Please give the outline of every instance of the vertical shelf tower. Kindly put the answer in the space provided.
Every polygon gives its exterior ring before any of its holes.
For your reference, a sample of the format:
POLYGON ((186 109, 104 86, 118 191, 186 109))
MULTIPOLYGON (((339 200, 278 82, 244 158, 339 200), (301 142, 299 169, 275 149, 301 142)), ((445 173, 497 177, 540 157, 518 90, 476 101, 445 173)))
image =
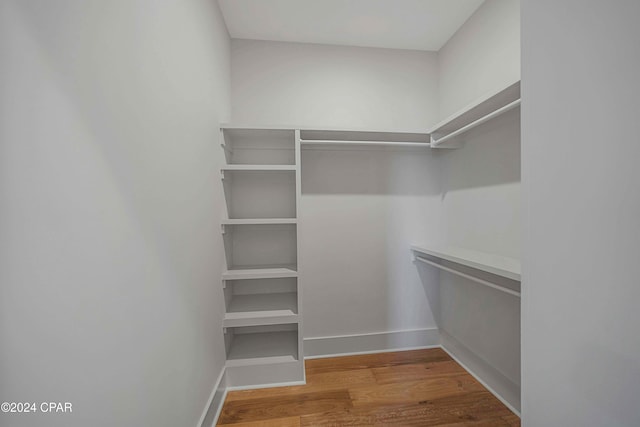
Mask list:
POLYGON ((285 129, 257 129, 242 127, 222 126, 223 142, 226 164, 221 170, 226 206, 226 211, 221 224, 225 249, 226 268, 222 276, 225 300, 224 334, 227 358, 226 367, 227 385, 232 388, 239 388, 305 382, 302 337, 301 295, 298 252, 299 235, 297 226, 301 191, 300 172, 300 131, 285 129))

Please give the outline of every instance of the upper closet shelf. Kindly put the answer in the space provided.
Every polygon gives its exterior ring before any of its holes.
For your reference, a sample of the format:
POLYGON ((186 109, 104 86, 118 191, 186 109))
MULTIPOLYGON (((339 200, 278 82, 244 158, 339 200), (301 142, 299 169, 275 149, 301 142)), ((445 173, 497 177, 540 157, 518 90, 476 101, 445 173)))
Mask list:
POLYGON ((429 148, 429 135, 425 132, 386 132, 331 130, 300 130, 300 141, 302 149, 325 148, 338 148, 342 147, 347 148, 356 148, 360 147, 365 148, 373 147, 388 148, 413 148, 420 149, 429 148))
POLYGON ((415 246, 415 245, 410 248, 418 254, 424 254, 436 258, 452 262, 513 280, 521 281, 521 274, 520 261, 516 259, 501 256, 473 250, 454 247, 435 247, 415 246))
POLYGON ((433 148, 459 148, 459 136, 472 129, 490 120, 515 108, 519 107, 520 103, 520 80, 503 89, 480 99, 436 125, 429 131, 430 137, 430 146, 433 148))

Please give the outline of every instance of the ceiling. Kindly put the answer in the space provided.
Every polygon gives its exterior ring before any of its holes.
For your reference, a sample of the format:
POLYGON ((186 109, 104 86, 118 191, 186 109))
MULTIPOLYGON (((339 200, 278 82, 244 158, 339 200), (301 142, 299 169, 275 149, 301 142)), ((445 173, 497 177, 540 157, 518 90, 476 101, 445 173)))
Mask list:
POLYGON ((446 42, 485 0, 218 0, 231 37, 233 38, 372 47, 438 51, 446 42))

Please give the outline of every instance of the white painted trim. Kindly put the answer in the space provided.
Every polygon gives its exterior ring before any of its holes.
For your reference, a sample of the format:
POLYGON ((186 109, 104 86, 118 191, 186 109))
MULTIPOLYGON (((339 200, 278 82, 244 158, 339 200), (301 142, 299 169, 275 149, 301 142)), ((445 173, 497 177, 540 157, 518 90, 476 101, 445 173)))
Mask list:
POLYGON ((368 354, 430 348, 440 345, 440 336, 437 328, 424 328, 407 330, 356 334, 307 338, 304 341, 305 359, 361 354, 368 354))
POLYGON ((332 354, 327 354, 312 356, 305 356, 305 360, 323 359, 325 358, 340 357, 362 355, 377 354, 393 352, 401 351, 424 350, 437 348, 441 348, 441 345, 437 344, 435 345, 430 345, 426 346, 414 347, 401 348, 390 350, 377 350, 357 352, 346 353, 332 354))
POLYGON ((223 406, 224 402, 226 398, 228 388, 221 387, 226 372, 226 368, 227 367, 223 366, 219 375, 215 383, 209 398, 202 414, 198 422, 197 427, 207 427, 203 426, 206 416, 210 409, 212 404, 214 404, 214 398, 217 393, 221 392, 222 396, 218 404, 215 415, 213 421, 212 426, 216 425, 223 406), (220 390, 224 388, 224 390, 220 390))
POLYGON ((289 386, 304 385, 306 384, 306 381, 292 381, 294 382, 271 383, 255 385, 237 386, 231 386, 227 387, 227 391, 234 391, 249 390, 267 388, 272 388, 289 386))
POLYGON ((521 417, 521 413, 510 403, 504 398, 494 389, 489 385, 478 375, 457 357, 443 345, 439 346, 466 371, 471 375, 499 400, 518 417, 521 417))

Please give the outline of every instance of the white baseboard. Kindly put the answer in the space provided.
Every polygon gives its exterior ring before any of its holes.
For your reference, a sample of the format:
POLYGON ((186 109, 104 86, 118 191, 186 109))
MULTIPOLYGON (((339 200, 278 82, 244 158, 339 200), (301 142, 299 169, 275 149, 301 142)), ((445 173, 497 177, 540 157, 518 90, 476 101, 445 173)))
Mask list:
POLYGON ((206 406, 197 425, 199 427, 212 427, 216 425, 224 403, 228 390, 226 386, 225 368, 224 365, 216 381, 206 406))
POLYGON ((446 352, 470 374, 484 386, 489 391, 513 412, 520 417, 521 398, 520 397, 521 388, 454 338, 446 333, 442 331, 442 349, 446 352))
POLYGON ((293 382, 269 383, 256 385, 236 386, 231 386, 227 387, 227 391, 234 391, 251 390, 267 388, 272 388, 293 386, 304 385, 306 384, 306 381, 291 381, 293 382))
POLYGON ((305 359, 364 354, 421 349, 440 346, 440 338, 438 328, 425 328, 420 329, 348 335, 308 338, 304 339, 304 347, 305 359))

